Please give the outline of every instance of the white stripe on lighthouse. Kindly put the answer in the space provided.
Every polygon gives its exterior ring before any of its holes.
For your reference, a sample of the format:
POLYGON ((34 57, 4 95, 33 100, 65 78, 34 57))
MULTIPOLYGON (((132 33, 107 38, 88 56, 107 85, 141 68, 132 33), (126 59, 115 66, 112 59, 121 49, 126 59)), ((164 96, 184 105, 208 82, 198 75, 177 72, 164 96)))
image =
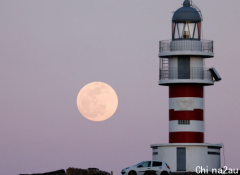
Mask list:
POLYGON ((182 132, 186 131, 193 132, 204 132, 204 122, 202 121, 190 120, 190 124, 178 124, 178 120, 172 120, 174 121, 169 121, 169 132, 182 132))
POLYGON ((176 111, 193 111, 195 109, 202 109, 203 111, 204 107, 204 98, 185 97, 180 97, 182 98, 169 98, 169 108, 170 110, 173 109, 176 111))

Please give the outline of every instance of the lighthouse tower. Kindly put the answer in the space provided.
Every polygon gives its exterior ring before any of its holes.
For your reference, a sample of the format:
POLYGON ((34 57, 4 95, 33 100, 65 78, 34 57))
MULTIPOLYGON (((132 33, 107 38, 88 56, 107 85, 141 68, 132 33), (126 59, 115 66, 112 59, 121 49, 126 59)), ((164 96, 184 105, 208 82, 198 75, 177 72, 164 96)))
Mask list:
POLYGON ((202 167, 212 171, 213 168, 221 168, 221 163, 220 150, 223 145, 204 143, 204 88, 206 86, 214 85, 214 82, 222 80, 215 68, 204 68, 204 61, 208 58, 214 57, 213 48, 213 41, 207 40, 203 40, 201 35, 202 31, 202 16, 200 10, 193 4, 189 0, 185 0, 182 7, 175 11, 172 18, 172 39, 160 41, 159 53, 160 63, 159 85, 169 87, 169 143, 165 144, 152 144, 151 147, 153 151, 153 160, 161 160, 167 162, 171 168, 172 171, 188 171, 195 172, 197 167, 202 167))

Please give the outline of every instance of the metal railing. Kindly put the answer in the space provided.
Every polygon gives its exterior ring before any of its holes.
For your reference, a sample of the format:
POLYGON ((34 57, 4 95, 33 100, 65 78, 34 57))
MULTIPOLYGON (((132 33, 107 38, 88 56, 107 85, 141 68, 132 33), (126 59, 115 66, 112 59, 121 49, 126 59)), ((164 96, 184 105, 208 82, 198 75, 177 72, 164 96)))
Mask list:
POLYGON ((164 68, 160 69, 159 76, 159 80, 177 79, 205 79, 213 81, 213 77, 211 73, 208 68, 198 67, 182 68, 184 67, 167 67, 169 68, 164 68))
POLYGON ((209 52, 213 52, 213 41, 209 40, 199 40, 185 39, 182 39, 178 40, 164 40, 159 42, 159 52, 179 51, 194 51, 209 52))

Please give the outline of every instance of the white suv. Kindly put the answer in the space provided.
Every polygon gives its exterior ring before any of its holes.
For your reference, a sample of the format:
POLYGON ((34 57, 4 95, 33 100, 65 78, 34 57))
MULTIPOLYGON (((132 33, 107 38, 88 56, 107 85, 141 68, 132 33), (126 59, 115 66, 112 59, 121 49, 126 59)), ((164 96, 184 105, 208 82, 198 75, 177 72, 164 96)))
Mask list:
POLYGON ((124 168, 121 172, 122 175, 142 175, 147 174, 147 171, 155 171, 157 175, 168 175, 170 172, 171 171, 169 166, 168 166, 166 162, 162 161, 158 161, 153 160, 149 161, 143 161, 135 165, 130 167, 124 168))

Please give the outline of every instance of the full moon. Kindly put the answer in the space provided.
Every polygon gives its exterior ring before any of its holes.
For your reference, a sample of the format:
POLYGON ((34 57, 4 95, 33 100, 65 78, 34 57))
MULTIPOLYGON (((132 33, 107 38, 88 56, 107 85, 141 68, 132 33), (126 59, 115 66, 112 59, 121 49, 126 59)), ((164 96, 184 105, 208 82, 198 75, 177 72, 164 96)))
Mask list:
POLYGON ((118 98, 116 93, 112 87, 105 83, 101 82, 93 82, 84 86, 80 91, 77 98, 77 105, 80 112, 84 117, 90 120, 95 121, 103 121, 111 117, 115 112, 117 108, 118 104, 118 98))

